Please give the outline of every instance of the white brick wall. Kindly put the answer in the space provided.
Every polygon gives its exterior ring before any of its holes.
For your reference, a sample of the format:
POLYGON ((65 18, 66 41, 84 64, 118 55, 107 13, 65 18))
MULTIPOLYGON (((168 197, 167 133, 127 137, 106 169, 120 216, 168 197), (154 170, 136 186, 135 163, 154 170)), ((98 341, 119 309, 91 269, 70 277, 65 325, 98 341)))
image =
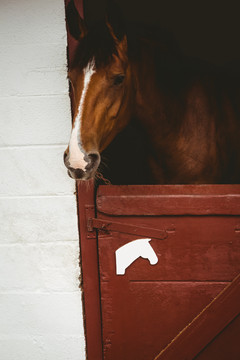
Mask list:
POLYGON ((0 167, 1 171, 0 188, 0 342, 0 360, 85 360, 85 347, 82 320, 81 295, 79 288, 78 243, 76 204, 74 195, 75 185, 67 176, 62 160, 62 155, 69 137, 71 120, 66 73, 66 34, 64 18, 64 0, 0 0, 0 67, 1 71, 0 90, 0 119, 1 123, 0 144, 0 167))

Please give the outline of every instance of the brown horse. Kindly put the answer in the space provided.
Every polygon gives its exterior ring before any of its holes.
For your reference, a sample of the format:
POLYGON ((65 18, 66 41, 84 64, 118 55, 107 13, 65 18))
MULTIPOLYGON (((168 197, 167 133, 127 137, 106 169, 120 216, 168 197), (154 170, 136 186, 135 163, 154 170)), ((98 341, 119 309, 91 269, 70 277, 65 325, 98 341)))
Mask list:
POLYGON ((151 183, 167 184, 186 183, 240 183, 240 103, 239 80, 232 75, 184 57, 175 46, 170 46, 167 42, 151 33, 131 29, 118 19, 114 10, 110 9, 104 23, 95 24, 87 31, 84 23, 71 0, 67 10, 67 21, 70 32, 79 42, 74 60, 69 69, 69 78, 72 86, 74 107, 73 127, 69 144, 64 156, 64 161, 72 178, 86 180, 95 176, 100 163, 100 155, 120 132, 134 119, 140 126, 146 140, 147 148, 145 152, 151 183))

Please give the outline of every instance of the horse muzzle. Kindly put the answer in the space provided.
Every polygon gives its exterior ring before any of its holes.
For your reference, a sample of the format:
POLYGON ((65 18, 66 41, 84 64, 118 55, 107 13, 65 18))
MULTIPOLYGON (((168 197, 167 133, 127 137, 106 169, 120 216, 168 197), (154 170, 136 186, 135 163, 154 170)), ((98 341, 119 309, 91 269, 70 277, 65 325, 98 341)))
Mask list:
POLYGON ((68 175, 72 178, 76 180, 88 180, 94 177, 95 174, 100 163, 100 159, 101 159, 100 155, 98 152, 94 152, 86 154, 84 158, 87 164, 84 168, 75 167, 71 166, 70 162, 69 161, 69 155, 67 151, 67 149, 64 153, 64 163, 68 170, 68 175))

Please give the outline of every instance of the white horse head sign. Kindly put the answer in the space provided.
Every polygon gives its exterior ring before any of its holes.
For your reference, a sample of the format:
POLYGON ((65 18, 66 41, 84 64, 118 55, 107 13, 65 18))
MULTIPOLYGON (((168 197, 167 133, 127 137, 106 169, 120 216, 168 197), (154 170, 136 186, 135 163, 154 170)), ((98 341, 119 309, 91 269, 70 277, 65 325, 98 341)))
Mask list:
POLYGON ((158 262, 158 258, 152 247, 149 242, 152 240, 148 238, 144 238, 146 239, 140 239, 132 241, 124 245, 118 249, 117 249, 115 253, 116 257, 116 274, 119 275, 124 275, 125 273, 126 268, 128 267, 136 260, 140 257, 145 258, 143 259, 148 259, 151 265, 154 265, 158 262))

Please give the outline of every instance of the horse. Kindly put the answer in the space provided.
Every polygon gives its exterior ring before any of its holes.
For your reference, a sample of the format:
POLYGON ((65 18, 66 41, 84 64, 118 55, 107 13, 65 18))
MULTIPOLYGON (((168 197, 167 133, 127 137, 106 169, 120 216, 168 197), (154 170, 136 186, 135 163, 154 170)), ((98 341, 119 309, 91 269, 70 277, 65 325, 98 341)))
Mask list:
POLYGON ((126 268, 128 267, 136 260, 140 257, 145 258, 143 259, 148 259, 151 265, 154 265, 158 263, 158 257, 149 243, 152 240, 148 238, 144 239, 138 239, 130 242, 122 246, 118 249, 117 249, 115 253, 116 261, 116 274, 119 275, 124 275, 125 273, 126 268))
POLYGON ((146 31, 139 27, 126 24, 113 6, 108 4, 105 19, 88 28, 77 12, 73 0, 71 0, 66 11, 67 22, 70 33, 79 43, 72 63, 69 67, 68 76, 73 92, 73 125, 69 144, 64 154, 64 161, 70 177, 77 180, 87 180, 98 176, 101 156, 128 127, 134 121, 140 130, 141 137, 144 141, 143 152, 137 152, 134 146, 128 146, 127 154, 123 152, 124 140, 118 150, 120 158, 123 151, 121 173, 128 175, 124 165, 128 163, 134 170, 134 164, 139 163, 141 168, 141 155, 148 166, 144 168, 148 174, 149 184, 175 184, 240 183, 240 104, 239 77, 206 63, 186 57, 174 43, 156 35, 152 29, 146 31))

